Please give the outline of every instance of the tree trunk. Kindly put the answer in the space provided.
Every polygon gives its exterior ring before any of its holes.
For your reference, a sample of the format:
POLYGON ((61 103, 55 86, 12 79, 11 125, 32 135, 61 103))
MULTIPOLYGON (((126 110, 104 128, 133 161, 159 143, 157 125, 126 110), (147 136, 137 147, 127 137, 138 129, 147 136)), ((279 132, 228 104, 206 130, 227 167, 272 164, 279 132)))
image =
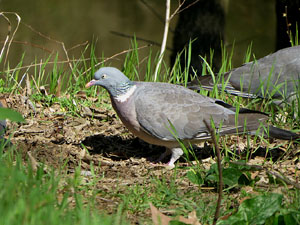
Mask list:
MULTIPOLYGON (((203 60, 198 56, 206 57, 207 61, 210 62, 210 53, 211 49, 214 51, 213 56, 212 67, 216 72, 220 68, 222 59, 221 44, 221 40, 224 41, 224 31, 225 17, 223 8, 220 0, 200 0, 200 1, 184 10, 179 14, 179 18, 175 30, 173 41, 173 48, 174 50, 171 56, 171 65, 173 65, 176 59, 177 53, 181 52, 185 48, 187 48, 190 40, 193 41, 192 46, 191 66, 200 73, 202 72, 202 68, 203 60)), ((193 3, 196 0, 187 0, 181 9, 183 9, 193 3)), ((183 54, 180 59, 181 65, 183 68, 185 65, 185 60, 183 54)))

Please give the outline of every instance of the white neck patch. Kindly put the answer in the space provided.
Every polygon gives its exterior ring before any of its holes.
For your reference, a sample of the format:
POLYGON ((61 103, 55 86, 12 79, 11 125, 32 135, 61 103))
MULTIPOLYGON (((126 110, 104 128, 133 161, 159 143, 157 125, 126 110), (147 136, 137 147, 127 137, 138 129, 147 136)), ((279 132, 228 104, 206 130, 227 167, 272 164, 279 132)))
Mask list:
POLYGON ((116 96, 115 99, 116 100, 120 102, 125 102, 134 92, 136 88, 136 85, 132 85, 134 86, 130 87, 129 91, 128 89, 126 93, 116 96))

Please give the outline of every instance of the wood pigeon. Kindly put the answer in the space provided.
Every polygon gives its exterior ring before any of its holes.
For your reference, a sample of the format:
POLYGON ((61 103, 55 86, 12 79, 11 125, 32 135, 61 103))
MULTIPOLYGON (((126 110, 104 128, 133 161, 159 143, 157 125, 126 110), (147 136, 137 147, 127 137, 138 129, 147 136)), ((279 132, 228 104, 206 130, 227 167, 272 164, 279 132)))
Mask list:
POLYGON ((174 167, 174 163, 183 153, 177 138, 186 144, 191 144, 200 142, 211 138, 210 133, 205 125, 204 120, 208 122, 213 121, 219 135, 226 135, 244 133, 248 133, 255 134, 261 126, 260 133, 266 131, 270 137, 290 140, 298 138, 298 134, 272 126, 267 126, 265 121, 269 118, 266 114, 241 108, 237 117, 234 107, 222 101, 201 95, 189 89, 182 86, 167 83, 151 82, 137 82, 129 80, 122 72, 115 68, 111 67, 103 67, 96 72, 93 80, 86 84, 86 87, 97 85, 104 87, 109 93, 112 105, 124 125, 135 135, 148 143, 161 146, 165 146, 168 150, 158 159, 160 160, 171 153, 171 158, 168 164, 170 167, 174 167))
MULTIPOLYGON (((298 91, 300 80, 300 45, 279 50, 272 54, 266 56, 258 60, 247 63, 224 74, 224 81, 228 81, 225 91, 232 94, 244 97, 256 97, 278 99, 284 100, 285 98, 289 101, 293 100, 298 91)), ((203 89, 212 90, 214 83, 212 76, 201 76, 187 84, 187 88, 194 89, 200 90, 200 85, 203 89)), ((222 78, 217 76, 214 80, 218 81, 217 85, 218 89, 222 87, 222 78)))

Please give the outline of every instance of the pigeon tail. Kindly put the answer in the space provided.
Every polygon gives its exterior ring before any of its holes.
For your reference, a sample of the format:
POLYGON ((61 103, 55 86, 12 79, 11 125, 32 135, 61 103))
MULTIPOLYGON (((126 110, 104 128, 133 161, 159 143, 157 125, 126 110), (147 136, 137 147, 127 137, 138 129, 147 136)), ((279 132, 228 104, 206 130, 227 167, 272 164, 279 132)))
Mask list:
POLYGON ((299 134, 286 130, 281 129, 273 126, 269 126, 269 136, 273 138, 284 140, 295 140, 300 138, 299 134))
POLYGON ((246 98, 254 98, 258 97, 258 96, 252 93, 245 92, 238 90, 234 87, 232 86, 230 82, 226 81, 230 78, 229 74, 231 73, 227 72, 227 73, 220 75, 225 77, 224 78, 224 82, 227 82, 226 86, 223 88, 223 85, 221 81, 221 77, 216 77, 214 78, 218 81, 214 84, 213 80, 212 76, 207 75, 203 76, 199 76, 195 79, 187 83, 187 88, 191 89, 192 90, 199 90, 197 91, 204 90, 211 91, 215 88, 214 86, 216 85, 217 90, 220 91, 224 89, 224 92, 229 94, 232 95, 241 97, 246 98))

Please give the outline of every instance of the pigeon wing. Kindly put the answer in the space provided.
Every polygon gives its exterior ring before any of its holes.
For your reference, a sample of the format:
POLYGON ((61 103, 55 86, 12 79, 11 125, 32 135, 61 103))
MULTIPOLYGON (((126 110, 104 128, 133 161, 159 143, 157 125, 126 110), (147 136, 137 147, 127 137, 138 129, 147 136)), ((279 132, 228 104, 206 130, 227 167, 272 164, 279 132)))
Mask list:
MULTIPOLYGON (((216 103, 214 99, 200 95, 190 90, 180 86, 163 83, 148 83, 142 83, 135 95, 135 108, 138 122, 143 129, 148 133, 162 140, 171 141, 175 140, 174 134, 176 134, 177 138, 184 140, 189 139, 206 139, 211 137, 203 121, 204 120, 208 121, 212 118, 217 127, 223 120, 228 120, 229 115, 234 115, 234 112, 216 103)), ((235 129, 235 127, 226 125, 221 129, 235 129)))

